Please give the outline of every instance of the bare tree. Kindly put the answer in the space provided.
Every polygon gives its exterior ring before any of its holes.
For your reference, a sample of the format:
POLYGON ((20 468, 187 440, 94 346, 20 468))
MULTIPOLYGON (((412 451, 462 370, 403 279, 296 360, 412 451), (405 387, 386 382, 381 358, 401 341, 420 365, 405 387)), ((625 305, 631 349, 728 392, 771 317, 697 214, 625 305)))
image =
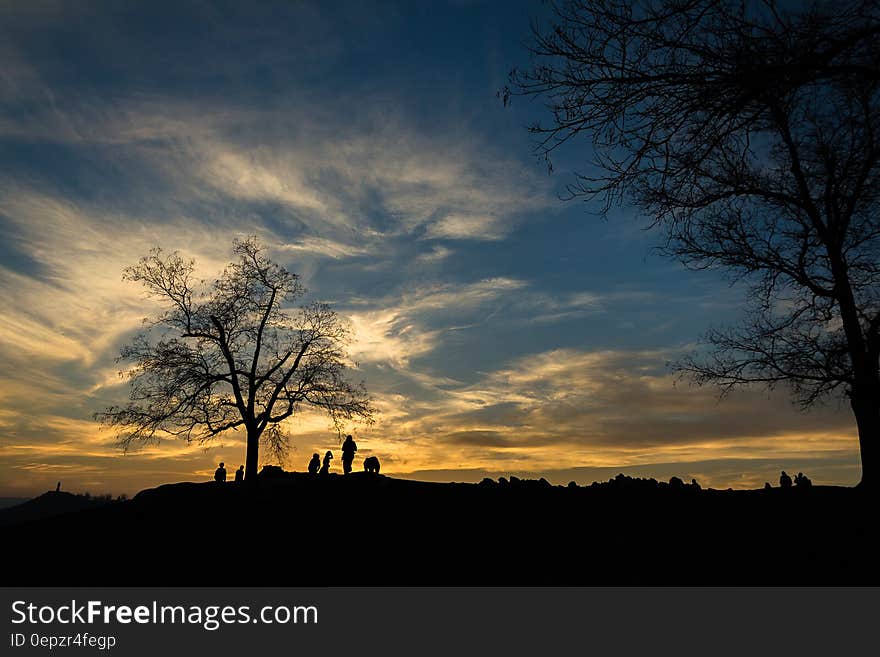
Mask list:
POLYGON ((119 439, 126 449, 134 442, 154 443, 167 434, 204 443, 229 430, 243 428, 247 431, 246 479, 251 480, 257 473, 260 443, 278 456, 283 456, 289 441, 280 424, 306 406, 324 410, 340 431, 344 421, 355 419, 371 421, 373 408, 362 384, 355 385, 346 380, 349 330, 334 311, 319 302, 291 312, 284 307, 305 294, 298 276, 266 258, 256 238, 233 242, 233 252, 237 257, 209 287, 194 279, 194 262, 184 260, 177 252, 166 256, 158 248, 124 271, 124 279, 142 283, 153 296, 168 304, 167 310, 149 323, 147 329, 122 350, 119 359, 134 364, 125 374, 131 379, 131 402, 123 407, 111 407, 95 415, 98 421, 121 428, 119 439))
POLYGON ((846 394, 858 425, 862 464, 862 486, 874 489, 880 479, 880 289, 878 179, 880 112, 880 1, 844 0, 805 3, 717 0, 570 0, 552 6, 552 25, 534 27, 533 67, 512 73, 503 100, 519 95, 543 97, 553 117, 550 125, 533 125, 540 153, 549 163, 554 151, 575 138, 587 137, 595 155, 569 188, 572 196, 602 200, 604 210, 625 199, 635 203, 666 236, 665 252, 695 269, 722 268, 752 285, 752 305, 742 328, 709 332, 710 353, 686 359, 678 365, 700 383, 713 382, 725 386, 788 383, 805 408, 828 394, 846 394))

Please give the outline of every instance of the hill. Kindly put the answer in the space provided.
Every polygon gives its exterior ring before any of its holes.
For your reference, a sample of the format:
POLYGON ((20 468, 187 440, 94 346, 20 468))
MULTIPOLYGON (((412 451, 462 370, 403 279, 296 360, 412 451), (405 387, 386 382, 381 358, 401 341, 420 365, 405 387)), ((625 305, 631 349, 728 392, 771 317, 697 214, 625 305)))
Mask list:
POLYGON ((81 495, 58 491, 49 491, 35 498, 27 500, 22 500, 17 504, 4 508, 0 508, 0 527, 55 516, 105 505, 111 501, 110 496, 96 497, 88 495, 81 495))
POLYGON ((6 497, 0 497, 0 510, 4 509, 22 504, 32 498, 6 497))
POLYGON ((831 487, 796 490, 717 491, 620 476, 606 483, 585 487, 554 487, 545 481, 487 480, 480 484, 427 483, 361 473, 321 477, 267 470, 256 486, 206 483, 171 484, 143 491, 132 500, 9 526, 12 568, 6 585, 243 585, 569 585, 628 584, 683 585, 880 584, 873 503, 857 490, 831 487), (41 559, 47 547, 60 558, 41 559))

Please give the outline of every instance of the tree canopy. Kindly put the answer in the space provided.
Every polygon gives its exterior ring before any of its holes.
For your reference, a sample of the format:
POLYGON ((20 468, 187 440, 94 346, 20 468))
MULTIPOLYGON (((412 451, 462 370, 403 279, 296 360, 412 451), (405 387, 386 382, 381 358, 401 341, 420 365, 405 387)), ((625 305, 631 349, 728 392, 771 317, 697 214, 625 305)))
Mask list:
POLYGON ((247 434, 246 479, 257 474, 260 444, 277 456, 283 456, 290 441, 282 423, 307 406, 325 412, 341 433, 343 423, 350 420, 372 420, 373 407, 363 385, 347 380, 351 364, 345 351, 351 337, 349 328, 327 304, 314 303, 293 309, 289 307, 306 293, 297 275, 268 259, 256 237, 233 242, 233 254, 238 257, 209 285, 194 278, 195 263, 176 252, 166 255, 158 247, 124 272, 124 279, 143 284, 149 293, 167 306, 163 313, 147 321, 147 328, 122 349, 119 359, 132 365, 123 373, 131 380, 130 401, 126 406, 114 406, 96 414, 97 420, 119 428, 122 446, 159 441, 164 435, 205 443, 229 430, 245 429, 247 434))
POLYGON ((880 480, 880 212, 880 3, 876 0, 800 3, 718 0, 569 0, 552 5, 552 24, 534 26, 531 68, 513 71, 502 94, 506 102, 520 94, 544 99, 552 120, 530 127, 538 139, 538 152, 550 162, 557 149, 585 138, 590 145, 588 162, 569 189, 573 196, 601 200, 603 211, 622 201, 634 203, 665 236, 664 252, 693 269, 721 268, 751 285, 750 303, 743 326, 709 332, 710 353, 684 359, 679 366, 699 383, 714 382, 727 389, 746 383, 789 384, 805 407, 829 394, 842 393, 849 398, 859 430, 864 483, 880 480))

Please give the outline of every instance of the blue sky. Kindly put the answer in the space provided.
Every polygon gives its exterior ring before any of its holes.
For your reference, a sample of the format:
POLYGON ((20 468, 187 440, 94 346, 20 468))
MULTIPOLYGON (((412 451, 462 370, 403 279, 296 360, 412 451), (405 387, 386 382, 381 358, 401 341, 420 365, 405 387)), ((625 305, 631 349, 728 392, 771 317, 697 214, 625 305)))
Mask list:
MULTIPOLYGON (((127 395, 113 358, 154 307, 120 274, 154 245, 193 256, 207 279, 221 270, 234 237, 257 233, 275 258, 302 275, 312 298, 331 301, 358 331, 351 352, 382 413, 373 427, 356 428, 362 455, 378 454, 385 472, 444 480, 471 480, 508 473, 588 482, 621 471, 667 478, 673 473, 721 487, 759 485, 782 469, 806 471, 819 483, 854 483, 859 479, 855 429, 848 410, 832 404, 804 416, 780 392, 746 391, 719 402, 715 391, 676 383, 666 364, 692 348, 707 328, 737 321, 741 293, 716 273, 691 273, 651 252, 659 239, 631 207, 615 208, 605 221, 589 203, 559 199, 574 170, 590 156, 586 142, 560 152, 552 176, 536 158, 525 126, 543 115, 540 102, 517 99, 505 109, 496 96, 512 66, 527 66, 530 22, 547 10, 540 2, 458 2, 447 3, 87 3, 3 3, 0 8, 0 284, 5 302, 0 325, 0 494, 32 494, 64 480, 75 490, 130 492, 165 481, 206 477, 217 461, 244 462, 243 437, 232 434, 207 451, 171 441, 123 456, 90 417, 94 411, 127 395)), ((290 425, 296 449, 286 467, 303 470, 312 451, 339 448, 324 418, 306 415, 290 425)))

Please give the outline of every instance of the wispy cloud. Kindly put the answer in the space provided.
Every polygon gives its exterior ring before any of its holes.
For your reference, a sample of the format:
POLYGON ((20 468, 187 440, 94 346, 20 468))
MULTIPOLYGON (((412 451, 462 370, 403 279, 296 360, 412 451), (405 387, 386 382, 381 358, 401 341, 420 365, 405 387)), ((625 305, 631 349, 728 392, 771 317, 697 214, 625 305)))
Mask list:
POLYGON ((429 353, 436 348, 444 333, 460 328, 454 324, 477 311, 484 313, 487 308, 510 293, 526 286, 524 281, 506 278, 495 278, 462 285, 438 284, 410 290, 395 298, 373 299, 354 299, 350 302, 353 309, 346 312, 354 324, 356 339, 352 347, 354 357, 363 362, 383 362, 399 367, 405 367, 412 359, 429 353), (359 310, 363 305, 379 309, 359 310))
MULTIPOLYGON (((122 270, 157 245, 197 259, 200 274, 209 280, 229 261, 232 238, 257 233, 273 257, 298 273, 315 297, 332 301, 356 331, 352 352, 382 414, 375 428, 361 430, 361 453, 381 456, 384 471, 542 471, 669 462, 709 464, 723 456, 729 465, 745 458, 836 458, 838 471, 854 446, 849 416, 826 409, 804 419, 778 397, 746 392, 718 405, 711 391, 677 388, 662 364, 694 330, 678 311, 684 307, 711 316, 737 309, 729 299, 655 281, 671 275, 666 265, 616 275, 630 244, 646 244, 628 217, 597 233, 559 217, 581 211, 557 202, 553 180, 543 175, 518 137, 527 115, 501 110, 484 78, 503 79, 503 69, 481 70, 490 57, 477 44, 457 41, 461 59, 444 56, 409 67, 396 48, 417 38, 400 17, 407 9, 350 6, 343 12, 314 2, 250 7, 188 3, 172 15, 145 2, 97 15, 78 4, 26 2, 0 8, 0 295, 6 300, 0 319, 0 470, 13 473, 19 491, 54 486, 54 478, 119 492, 176 479, 209 476, 218 453, 231 462, 244 453, 240 435, 230 434, 211 452, 174 442, 120 457, 110 434, 90 421, 91 412, 126 395, 113 357, 155 306, 136 285, 121 280, 122 270), (687 324, 688 335, 674 335, 675 323, 687 324)), ((288 424, 298 449, 289 465, 302 468, 310 452, 338 447, 324 417, 306 412, 288 424)), ((504 10, 482 17, 485 30, 505 31, 494 19, 504 10)), ((425 36, 436 37, 434 14, 420 24, 425 36)))
POLYGON ((756 391, 735 393, 720 402, 714 389, 693 389, 679 383, 664 367, 667 352, 584 351, 568 349, 532 354, 512 361, 508 366, 485 374, 478 382, 436 385, 432 395, 421 395, 419 400, 394 400, 406 411, 374 430, 407 457, 397 468, 407 471, 429 468, 432 462, 460 463, 463 467, 494 471, 543 471, 562 467, 624 467, 666 462, 687 463, 717 459, 772 459, 776 462, 839 455, 854 459, 858 447, 850 421, 832 407, 820 408, 807 415, 797 411, 782 394, 769 395, 756 391))
POLYGON ((362 246, 337 242, 329 239, 311 236, 306 236, 293 242, 273 247, 278 250, 315 255, 316 254, 336 259, 367 255, 370 251, 362 246))
POLYGON ((503 220, 491 215, 476 215, 448 214, 429 224, 425 236, 432 238, 461 239, 469 239, 493 241, 502 239, 510 229, 504 225, 503 220))

